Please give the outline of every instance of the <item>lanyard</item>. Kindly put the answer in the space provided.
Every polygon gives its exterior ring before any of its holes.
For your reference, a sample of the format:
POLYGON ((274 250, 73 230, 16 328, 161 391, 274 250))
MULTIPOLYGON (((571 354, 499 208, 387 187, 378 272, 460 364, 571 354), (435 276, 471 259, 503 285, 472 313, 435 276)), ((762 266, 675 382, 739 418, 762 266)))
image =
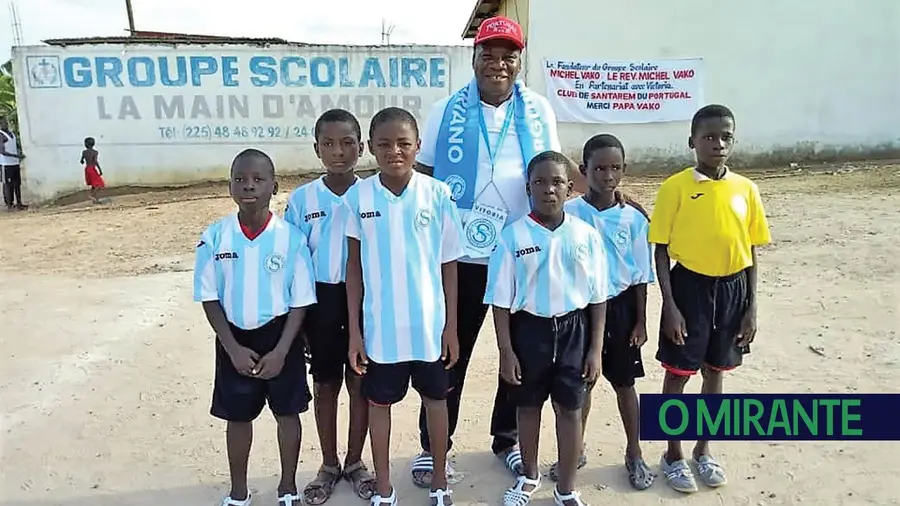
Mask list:
POLYGON ((479 107, 480 130, 486 145, 491 165, 492 175, 492 180, 497 155, 504 142, 513 119, 514 107, 514 102, 511 100, 507 107, 505 119, 501 129, 496 147, 492 149, 489 138, 483 110, 483 108, 479 107))

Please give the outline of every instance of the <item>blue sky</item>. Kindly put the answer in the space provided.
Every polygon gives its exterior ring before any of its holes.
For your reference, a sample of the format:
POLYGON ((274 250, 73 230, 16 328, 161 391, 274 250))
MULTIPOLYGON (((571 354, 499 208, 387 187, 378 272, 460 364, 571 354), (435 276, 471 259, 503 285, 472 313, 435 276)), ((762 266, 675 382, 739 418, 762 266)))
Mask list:
MULTIPOLYGON (((300 42, 346 44, 377 44, 381 42, 382 17, 395 26, 391 39, 391 43, 450 44, 462 43, 460 36, 476 0, 146 0, 132 0, 137 30, 163 31, 250 37, 277 37, 300 42)), ((126 34, 128 26, 124 0, 14 0, 17 4, 25 45, 37 45, 43 39, 100 36, 121 36, 126 34)), ((0 60, 7 61, 13 41, 8 4, 10 0, 0 0, 0 60)))

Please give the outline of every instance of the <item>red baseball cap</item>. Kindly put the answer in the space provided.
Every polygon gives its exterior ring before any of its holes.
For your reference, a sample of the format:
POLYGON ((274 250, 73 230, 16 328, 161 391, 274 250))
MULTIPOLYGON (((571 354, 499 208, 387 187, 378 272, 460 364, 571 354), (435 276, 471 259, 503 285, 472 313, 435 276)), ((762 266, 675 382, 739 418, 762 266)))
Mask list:
POLYGON ((525 38, 521 26, 515 21, 509 18, 501 16, 497 16, 484 20, 479 27, 474 43, 476 46, 491 40, 506 40, 511 42, 521 49, 525 49, 525 38))

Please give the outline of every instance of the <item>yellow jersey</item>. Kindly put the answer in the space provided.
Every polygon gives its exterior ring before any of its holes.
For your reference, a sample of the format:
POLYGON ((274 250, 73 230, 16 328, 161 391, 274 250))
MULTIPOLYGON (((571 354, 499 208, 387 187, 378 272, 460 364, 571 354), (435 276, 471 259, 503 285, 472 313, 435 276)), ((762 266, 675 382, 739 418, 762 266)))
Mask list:
POLYGON ((728 276, 752 266, 752 247, 771 243, 771 235, 757 184, 749 179, 727 170, 722 178, 715 180, 704 175, 694 168, 688 168, 666 179, 659 189, 649 226, 649 242, 668 246, 669 257, 691 271, 713 277, 728 276))

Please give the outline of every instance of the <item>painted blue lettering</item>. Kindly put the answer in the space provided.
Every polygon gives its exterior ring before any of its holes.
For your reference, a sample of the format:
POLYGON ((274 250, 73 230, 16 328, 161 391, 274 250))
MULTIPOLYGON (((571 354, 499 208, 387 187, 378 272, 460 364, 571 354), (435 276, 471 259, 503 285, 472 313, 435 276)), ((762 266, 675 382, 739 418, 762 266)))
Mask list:
POLYGON ((218 70, 218 62, 215 58, 207 56, 191 56, 190 59, 191 77, 192 85, 199 88, 202 84, 201 80, 203 75, 214 75, 218 70))
POLYGON ((334 87, 336 76, 335 62, 332 58, 324 57, 316 57, 311 60, 310 65, 310 80, 312 85, 316 87, 334 87), (325 77, 322 77, 321 73, 321 69, 324 65, 325 77))
POLYGON ((153 87, 156 83, 155 63, 150 57, 134 57, 127 60, 127 67, 129 83, 134 87, 153 87), (143 76, 140 76, 139 68, 143 68, 143 76))
POLYGON ((253 85, 257 87, 272 87, 276 85, 278 81, 278 72, 276 68, 278 64, 275 58, 270 56, 258 56, 250 59, 249 65, 251 74, 255 75, 250 80, 253 85))
POLYGON ((418 87, 426 87, 427 85, 424 74, 425 73, 426 61, 422 58, 403 58, 402 63, 402 85, 405 89, 411 87, 410 79, 414 79, 418 87))
POLYGON ((306 85, 306 76, 298 75, 295 79, 291 79, 290 65, 294 64, 298 69, 302 69, 306 67, 306 61, 300 57, 290 56, 282 59, 280 67, 282 83, 286 86, 291 87, 301 87, 306 85))
POLYGON ((365 60, 361 77, 359 83, 359 87, 370 87, 370 81, 374 81, 376 87, 382 88, 386 86, 384 75, 380 64, 380 60, 376 57, 370 57, 365 60))
POLYGON ((399 71, 399 61, 397 57, 392 57, 388 59, 389 69, 389 78, 390 86, 395 88, 400 86, 399 71))
POLYGON ((91 71, 91 63, 88 58, 80 57, 69 57, 64 60, 63 67, 64 78, 67 86, 73 88, 85 88, 90 87, 93 83, 93 79, 91 71))
POLYGON ((339 63, 338 67, 339 71, 339 77, 340 87, 354 87, 354 82, 350 78, 350 63, 348 58, 343 57, 339 59, 339 63))
POLYGON ((107 79, 116 87, 123 87, 124 85, 120 77, 123 70, 123 65, 121 59, 114 57, 96 57, 95 63, 98 87, 107 87, 107 79))
POLYGON ((440 57, 430 58, 429 71, 430 69, 430 87, 437 88, 444 87, 445 83, 446 69, 444 68, 446 61, 444 58, 440 57))
POLYGON ((234 78, 240 73, 237 65, 238 59, 236 56, 222 56, 222 72, 223 86, 228 87, 235 87, 239 86, 239 82, 234 78))
POLYGON ((159 57, 159 65, 160 81, 163 86, 172 87, 182 87, 186 85, 188 76, 186 60, 182 55, 175 58, 177 76, 174 80, 170 74, 170 69, 168 57, 159 57))

